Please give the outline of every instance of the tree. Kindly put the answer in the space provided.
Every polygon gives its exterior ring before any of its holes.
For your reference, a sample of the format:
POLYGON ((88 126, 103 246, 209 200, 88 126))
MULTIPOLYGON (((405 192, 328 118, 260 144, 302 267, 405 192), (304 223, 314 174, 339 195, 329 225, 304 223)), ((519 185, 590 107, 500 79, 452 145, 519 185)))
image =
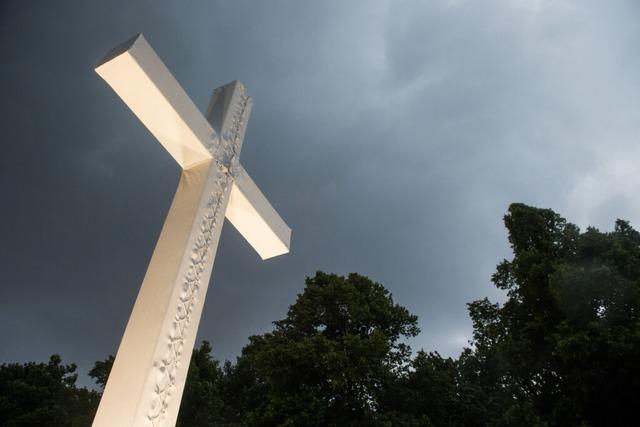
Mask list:
POLYGON ((496 286, 507 291, 508 298, 502 306, 483 300, 472 302, 469 307, 474 327, 473 347, 464 351, 459 361, 459 391, 468 418, 475 418, 481 424, 506 425, 621 425, 636 416, 632 410, 640 404, 640 370, 636 362, 640 354, 640 236, 626 221, 617 220, 614 232, 604 234, 591 227, 584 233, 551 210, 513 204, 504 218, 514 256, 500 263, 492 279, 496 286))
POLYGON ((194 350, 192 356, 176 427, 200 427, 224 425, 224 403, 222 395, 222 389, 224 378, 224 373, 217 360, 213 359, 211 355, 212 348, 207 341, 203 341, 200 346, 194 350))
MULTIPOLYGON (((211 355, 211 346, 205 341, 193 353, 178 420, 178 426, 248 425, 253 426, 549 426, 611 426, 636 424, 636 409, 640 404, 640 262, 640 234, 626 222, 618 219, 613 232, 603 233, 592 227, 583 232, 553 211, 513 203, 504 217, 514 258, 500 262, 491 281, 507 295, 502 305, 483 299, 468 303, 474 336, 457 360, 442 357, 436 352, 419 351, 413 358, 403 338, 418 335, 417 318, 393 301, 391 294, 381 285, 355 273, 346 277, 319 272, 306 280, 306 286, 283 319, 275 322, 272 332, 250 337, 235 365, 227 362, 222 367, 211 355)), ((59 357, 53 355, 49 363, 0 365, 0 426, 89 426, 99 394, 75 386, 75 365, 62 365, 59 357)), ((112 355, 92 368, 90 374, 103 388, 114 360, 112 355)))
POLYGON ((563 379, 559 388, 563 396, 561 411, 567 419, 577 412, 582 419, 593 425, 623 425, 637 417, 634 409, 640 405, 640 368, 637 362, 640 358, 640 234, 626 222, 618 219, 613 233, 602 233, 591 227, 580 237, 573 260, 560 266, 552 278, 552 289, 563 317, 554 336, 555 344, 554 353, 559 376, 563 379))
POLYGON ((94 367, 89 371, 88 375, 94 380, 101 390, 104 390, 108 377, 113 365, 115 359, 113 355, 109 355, 108 358, 103 361, 99 361, 95 362, 94 367))
POLYGON ((251 425, 281 425, 285 426, 312 425, 374 425, 382 423, 379 412, 386 387, 401 373, 406 370, 410 359, 410 349, 406 344, 399 342, 400 338, 418 335, 417 318, 395 302, 383 286, 355 273, 346 277, 318 272, 315 277, 307 278, 305 290, 290 308, 285 319, 274 322, 275 328, 272 332, 252 337, 232 371, 230 382, 238 399, 236 413, 244 413, 244 420, 251 425), (236 377, 246 380, 234 384, 236 377))
POLYGON ((4 427, 38 427, 43 426, 64 427, 89 426, 93 417, 98 399, 98 394, 85 388, 77 388, 75 384, 77 377, 75 364, 63 365, 60 356, 52 355, 48 363, 38 363, 30 362, 22 364, 16 363, 0 365, 0 425, 4 427))
POLYGON ((432 426, 444 427, 457 425, 459 413, 456 381, 457 373, 457 362, 450 358, 443 358, 436 352, 419 351, 410 364, 411 369, 399 375, 386 386, 384 404, 381 412, 383 417, 389 425, 426 426, 432 426))

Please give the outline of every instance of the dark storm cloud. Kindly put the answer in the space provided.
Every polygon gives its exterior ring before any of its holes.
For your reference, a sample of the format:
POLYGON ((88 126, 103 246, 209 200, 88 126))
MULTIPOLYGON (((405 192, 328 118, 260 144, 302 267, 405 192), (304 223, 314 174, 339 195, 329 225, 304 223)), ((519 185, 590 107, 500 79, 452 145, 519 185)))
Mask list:
POLYGON ((510 202, 519 201, 555 209, 584 226, 591 222, 607 230, 618 216, 638 221, 640 91, 639 9, 633 2, 530 1, 453 1, 279 2, 140 1, 134 2, 5 2, 0 8, 0 72, 3 151, 0 161, 0 187, 2 191, 0 315, 4 324, 0 361, 42 359, 55 351, 87 368, 96 360, 115 352, 180 174, 175 163, 91 69, 108 49, 141 30, 196 104, 203 110, 213 87, 237 78, 244 82, 256 101, 242 153, 242 163, 293 230, 292 254, 262 263, 230 225, 225 225, 198 339, 209 339, 220 358, 234 358, 250 334, 269 330, 271 321, 282 317, 303 285, 303 278, 318 269, 343 273, 358 271, 387 285, 397 301, 419 315, 423 333, 411 344, 455 356, 471 334, 465 303, 485 295, 501 298, 488 281, 497 261, 509 255, 501 218, 510 202))

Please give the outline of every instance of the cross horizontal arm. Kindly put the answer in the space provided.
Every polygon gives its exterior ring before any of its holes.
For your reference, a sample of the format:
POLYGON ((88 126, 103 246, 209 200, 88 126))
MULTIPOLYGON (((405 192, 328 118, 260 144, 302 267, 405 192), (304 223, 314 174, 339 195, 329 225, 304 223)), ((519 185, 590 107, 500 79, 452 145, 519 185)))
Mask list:
POLYGON ((217 139, 217 134, 141 34, 140 34, 111 50, 96 68, 96 72, 106 81, 171 155, 184 170, 213 158, 207 148, 213 146, 217 139))
POLYGON ((271 205, 244 169, 240 166, 235 178, 231 191, 226 213, 226 217, 259 254, 262 259, 266 259, 288 253, 290 248, 291 230, 271 205))

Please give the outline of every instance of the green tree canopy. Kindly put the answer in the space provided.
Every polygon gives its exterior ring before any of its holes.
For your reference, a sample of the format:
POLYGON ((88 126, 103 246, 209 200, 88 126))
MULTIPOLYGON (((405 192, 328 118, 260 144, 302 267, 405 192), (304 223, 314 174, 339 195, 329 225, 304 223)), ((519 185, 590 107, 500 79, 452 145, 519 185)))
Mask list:
POLYGON ((94 380, 101 390, 104 390, 107 380, 115 359, 113 355, 109 355, 107 359, 100 361, 95 362, 94 367, 89 371, 88 375, 94 380))
MULTIPOLYGON (((251 337, 235 364, 220 365, 211 355, 211 347, 206 341, 194 350, 177 425, 182 426, 520 426, 619 426, 637 424, 636 408, 640 406, 640 246, 640 235, 626 222, 618 219, 612 232, 603 233, 592 227, 583 232, 551 210, 513 204, 504 219, 514 257, 499 263, 491 281, 506 294, 502 304, 481 299, 468 304, 474 335, 458 359, 443 358, 436 352, 419 351, 413 358, 403 339, 418 335, 417 318, 395 302, 389 292, 380 284, 355 273, 346 277, 319 272, 309 279, 284 319, 274 322, 273 331, 251 337)), ((48 363, 0 364, 0 426, 89 426, 99 393, 76 387, 75 365, 63 365, 56 355, 48 363)), ((114 357, 96 363, 90 374, 103 388, 114 357)))
POLYGON ((207 341, 203 341, 199 348, 195 349, 192 355, 187 379, 185 385, 182 402, 176 427, 195 427, 220 426, 225 424, 224 403, 222 395, 222 388, 224 384, 224 373, 219 364, 211 355, 212 348, 207 341))
POLYGON ((417 318, 402 307, 394 303, 390 294, 382 285, 358 274, 351 274, 346 277, 319 272, 313 277, 307 278, 305 290, 290 308, 285 319, 275 322, 275 329, 271 332, 250 338, 250 342, 244 349, 231 375, 248 380, 235 389, 235 395, 242 406, 235 412, 245 413, 247 422, 252 425, 375 425, 381 398, 388 384, 407 367, 410 360, 410 348, 399 340, 404 337, 414 336, 418 333, 417 318))
POLYGON ((617 220, 613 233, 603 233, 592 227, 581 234, 578 228, 551 210, 513 204, 504 218, 514 256, 498 265, 493 281, 498 288, 506 290, 508 298, 501 306, 485 299, 468 304, 474 328, 473 347, 464 351, 459 361, 461 396, 469 420, 476 420, 478 425, 623 425, 636 417, 635 410, 640 404, 640 369, 637 363, 640 351, 640 236, 626 221, 617 220))
POLYGON ((75 364, 63 365, 60 356, 52 355, 48 363, 38 363, 30 362, 23 364, 14 363, 0 365, 0 425, 4 427, 39 427, 43 426, 72 427, 87 426, 91 424, 98 400, 98 394, 85 388, 77 388, 75 384, 77 379, 76 368, 75 364))

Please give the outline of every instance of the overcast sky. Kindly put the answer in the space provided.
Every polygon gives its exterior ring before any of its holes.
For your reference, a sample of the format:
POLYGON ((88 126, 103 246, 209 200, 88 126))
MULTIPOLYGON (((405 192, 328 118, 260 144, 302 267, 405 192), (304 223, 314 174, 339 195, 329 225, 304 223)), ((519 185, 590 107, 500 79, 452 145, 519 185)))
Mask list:
POLYGON ((47 359, 55 351, 87 372, 93 362, 115 353, 178 181, 179 167, 92 69, 110 48, 141 31, 199 108, 205 108, 212 89, 235 78, 244 82, 255 101, 241 157, 242 163, 293 230, 291 254, 263 262, 230 224, 224 228, 197 340, 210 340, 218 359, 235 359, 249 335, 270 330, 272 321, 282 318, 303 287, 304 277, 317 271, 364 274, 390 288, 396 301, 418 315, 422 333, 410 344, 455 358, 471 335, 465 303, 486 296, 499 301, 502 296, 489 281, 496 264, 510 254, 501 218, 512 201, 552 208, 583 228, 589 223, 608 231, 618 217, 640 224, 640 2, 536 0, 348 1, 32 1, 0 1, 0 300, 0 362, 47 359))

